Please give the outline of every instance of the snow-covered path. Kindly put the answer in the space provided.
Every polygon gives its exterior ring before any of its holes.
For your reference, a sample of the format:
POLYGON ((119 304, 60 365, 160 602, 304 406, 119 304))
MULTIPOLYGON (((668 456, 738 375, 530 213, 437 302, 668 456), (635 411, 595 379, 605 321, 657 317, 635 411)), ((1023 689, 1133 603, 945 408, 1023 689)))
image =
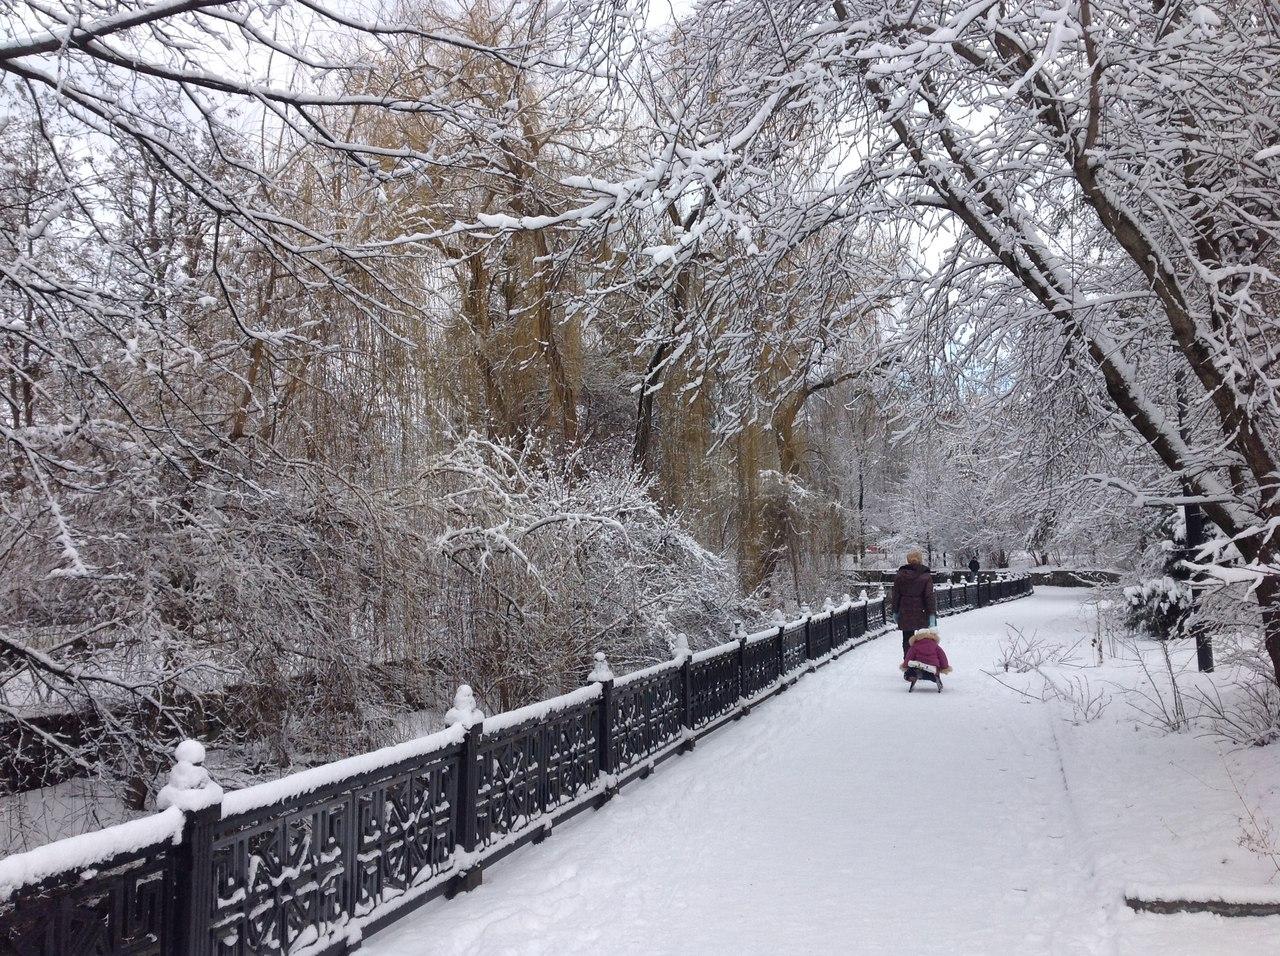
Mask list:
POLYGON ((1055 954, 1137 953, 1116 927, 1133 922, 1114 890, 1094 880, 1088 844, 1068 794, 1048 708, 1006 691, 978 671, 992 666, 1008 622, 1027 630, 1063 632, 1081 628, 1077 596, 1058 591, 945 619, 942 640, 956 670, 942 695, 925 685, 909 696, 897 670, 899 643, 893 634, 845 656, 738 722, 700 741, 694 753, 668 761, 650 779, 627 786, 605 809, 573 819, 538 848, 526 848, 486 872, 483 888, 450 901, 437 900, 364 943, 373 956, 532 953, 840 953, 1055 954))

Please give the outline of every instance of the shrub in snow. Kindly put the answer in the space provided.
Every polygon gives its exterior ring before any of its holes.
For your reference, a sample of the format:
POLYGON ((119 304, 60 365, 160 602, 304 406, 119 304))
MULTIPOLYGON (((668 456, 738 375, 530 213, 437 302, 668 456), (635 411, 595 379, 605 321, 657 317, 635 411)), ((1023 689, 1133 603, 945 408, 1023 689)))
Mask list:
POLYGON ((585 666, 599 650, 624 672, 669 658, 671 634, 703 635, 701 643, 714 643, 725 630, 724 612, 736 604, 737 580, 724 560, 699 545, 677 516, 659 509, 646 482, 627 461, 586 461, 579 453, 558 460, 534 444, 514 447, 472 433, 427 465, 420 525, 429 531, 433 577, 452 597, 452 613, 436 622, 435 636, 452 668, 472 685, 491 711, 505 710, 579 687, 585 666))
POLYGON ((1194 595, 1189 585, 1166 576, 1145 579, 1136 585, 1125 588, 1124 593, 1126 608, 1125 622, 1131 631, 1159 639, 1169 639, 1185 636, 1187 624, 1194 607, 1194 595))
POLYGON ((1130 646, 1132 658, 1145 678, 1125 692, 1125 702, 1151 726, 1170 732, 1181 732, 1190 726, 1187 698, 1183 685, 1183 677, 1189 665, 1186 657, 1175 659, 1170 641, 1161 641, 1153 652, 1151 646, 1135 641, 1130 646))
POLYGON ((1020 629, 1010 625, 1000 646, 1000 655, 995 665, 1004 672, 1010 672, 1022 674, 1039 671, 1045 665, 1068 663, 1071 659, 1070 651, 1059 645, 1033 635, 1028 636, 1020 629))
POLYGON ((1269 661, 1261 649, 1256 635, 1250 632, 1215 635, 1215 648, 1219 665, 1215 680, 1194 690, 1191 695, 1198 705, 1198 720, 1212 733, 1235 744, 1263 747, 1280 739, 1280 689, 1272 678, 1269 661))
POLYGON ((1101 717, 1111 702, 1111 696, 1104 688, 1095 686, 1086 675, 1074 674, 1061 679, 1046 678, 1047 692, 1065 704, 1070 710, 1072 722, 1078 724, 1091 722, 1101 717))

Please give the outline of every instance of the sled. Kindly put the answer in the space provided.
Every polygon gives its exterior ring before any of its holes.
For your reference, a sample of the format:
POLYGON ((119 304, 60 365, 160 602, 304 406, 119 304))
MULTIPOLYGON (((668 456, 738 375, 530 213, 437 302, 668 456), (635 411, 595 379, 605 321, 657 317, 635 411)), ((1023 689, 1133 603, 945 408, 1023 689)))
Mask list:
POLYGON ((936 685, 938 693, 942 693, 943 687, 942 679, 936 667, 921 662, 912 662, 904 673, 904 679, 909 682, 909 693, 914 691, 917 680, 933 681, 936 685))

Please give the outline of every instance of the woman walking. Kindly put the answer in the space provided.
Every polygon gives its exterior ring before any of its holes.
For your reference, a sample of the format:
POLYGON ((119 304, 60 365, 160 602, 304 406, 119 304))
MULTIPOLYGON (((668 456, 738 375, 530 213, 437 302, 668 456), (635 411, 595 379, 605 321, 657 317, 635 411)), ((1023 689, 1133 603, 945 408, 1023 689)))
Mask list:
POLYGON ((894 577, 892 610, 896 625, 902 632, 903 653, 905 658, 909 647, 909 641, 915 630, 936 625, 936 603, 932 578, 930 569, 923 564, 923 554, 917 549, 911 549, 906 556, 907 563, 898 570, 894 577))

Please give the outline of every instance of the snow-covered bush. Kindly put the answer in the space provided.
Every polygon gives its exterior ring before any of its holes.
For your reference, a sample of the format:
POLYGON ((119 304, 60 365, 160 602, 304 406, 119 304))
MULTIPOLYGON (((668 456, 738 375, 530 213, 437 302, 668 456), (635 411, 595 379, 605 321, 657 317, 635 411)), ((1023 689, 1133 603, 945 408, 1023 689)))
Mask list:
POLYGON ((1035 635, 1028 636, 1021 630, 1010 625, 1000 646, 1000 656, 995 665, 1006 673, 1011 672, 1021 674, 1039 671, 1041 667, 1051 664, 1060 664, 1070 660, 1070 650, 1035 635))
POLYGON ((577 687, 594 652, 604 650, 622 671, 670 656, 670 636, 683 631, 701 645, 719 641, 737 599, 736 581, 725 562, 699 545, 676 516, 659 510, 643 480, 626 464, 553 458, 470 435, 434 460, 410 485, 375 492, 312 471, 280 473, 254 484, 214 472, 193 489, 170 467, 125 456, 118 463, 124 479, 112 494, 74 499, 58 515, 75 526, 74 558, 58 534, 57 517, 29 490, 7 497, 9 527, 34 529, 27 552, 0 557, 0 595, 10 612, 0 643, 4 714, 18 729, 23 751, 54 780, 83 775, 116 781, 123 799, 135 809, 145 806, 177 740, 196 735, 212 743, 214 771, 225 783, 296 763, 335 758, 391 742, 400 735, 400 722, 416 711, 444 711, 457 684, 471 683, 489 713, 577 687), (78 562, 79 573, 53 573, 78 562))
POLYGON ((1126 624, 1132 632, 1159 639, 1166 639, 1184 636, 1190 615, 1194 608, 1194 595, 1189 585, 1165 575, 1158 577, 1148 578, 1124 590, 1126 624))
POLYGON ((1062 702, 1070 709, 1072 722, 1078 724, 1091 722, 1101 717, 1111 702, 1112 698, 1105 688, 1097 686, 1085 675, 1075 674, 1059 680, 1046 677, 1046 696, 1052 695, 1062 702))
POLYGON ((1280 689, 1272 678, 1269 664, 1254 632, 1216 633, 1214 641, 1219 677, 1212 682, 1193 691, 1191 695, 1199 706, 1198 720, 1211 733, 1235 744, 1253 746, 1264 746, 1280 740, 1280 689))
POLYGON ((117 781, 129 806, 144 805, 175 741, 192 734, 205 737, 268 766, 366 748, 389 739, 388 712, 401 708, 416 679, 412 669, 383 674, 378 668, 403 653, 382 638, 381 627, 408 611, 397 572, 419 561, 420 544, 390 507, 339 483, 320 485, 318 475, 276 474, 272 489, 213 472, 193 488, 167 462, 124 455, 114 463, 120 483, 96 495, 73 496, 56 514, 28 487, 7 497, 7 515, 26 549, 1 562, 8 615, 0 661, 6 719, 46 781, 82 774, 117 781), (57 534, 59 519, 74 527, 74 549, 57 534))
POLYGON ((1149 725, 1168 732, 1182 732, 1191 726, 1191 717, 1187 704, 1187 694, 1183 685, 1188 663, 1185 657, 1176 658, 1170 642, 1161 640, 1155 648, 1133 639, 1127 648, 1143 679, 1125 690, 1125 702, 1149 725), (1148 658, 1149 653, 1154 658, 1154 662, 1148 658))
POLYGON ((431 529, 437 585, 450 596, 450 613, 435 623, 455 683, 469 682, 489 711, 517 706, 577 686, 594 652, 604 651, 620 672, 670 656, 670 636, 682 631, 704 645, 719 641, 737 599, 737 582, 726 562, 699 545, 677 516, 660 510, 650 494, 650 486, 626 461, 587 461, 581 453, 553 459, 532 444, 517 448, 472 433, 428 465, 424 478, 423 521, 431 529))

